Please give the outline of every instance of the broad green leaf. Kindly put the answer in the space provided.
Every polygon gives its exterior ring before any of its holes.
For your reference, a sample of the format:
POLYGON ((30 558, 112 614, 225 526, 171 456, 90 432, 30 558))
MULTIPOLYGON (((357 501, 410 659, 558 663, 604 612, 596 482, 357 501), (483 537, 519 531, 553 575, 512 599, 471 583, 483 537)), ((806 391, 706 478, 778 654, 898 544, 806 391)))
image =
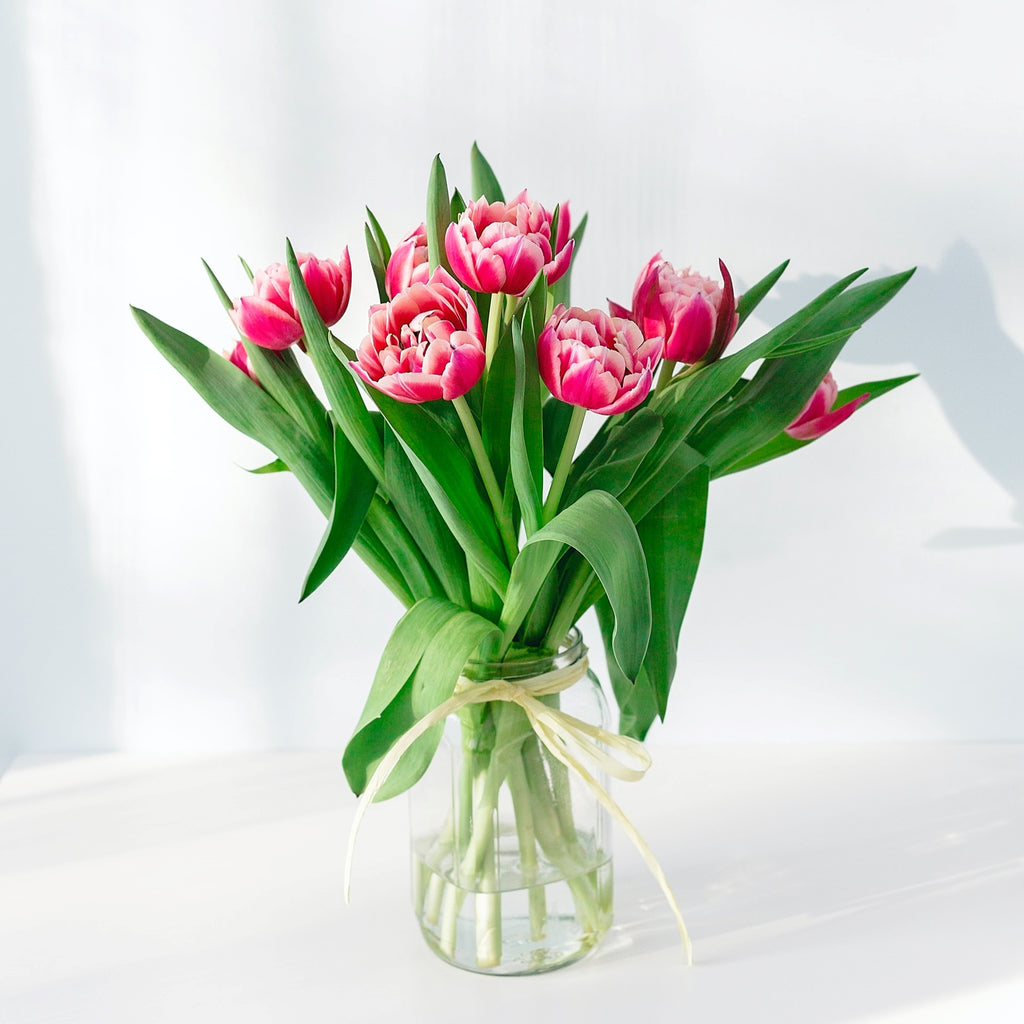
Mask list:
POLYGON ((610 600, 618 622, 613 639, 615 657, 623 672, 631 679, 635 678, 647 650, 651 625, 651 604, 648 574, 643 551, 637 532, 625 509, 613 496, 601 491, 590 491, 560 513, 527 540, 512 568, 501 621, 506 646, 512 641, 566 545, 573 548, 592 566, 610 600))
POLYGON ((450 216, 453 223, 458 221, 467 208, 467 203, 457 188, 453 191, 450 203, 450 216))
POLYGON ((797 339, 792 340, 774 350, 769 358, 776 359, 814 351, 818 349, 828 347, 838 342, 844 342, 854 333, 855 329, 846 329, 817 336, 797 339))
POLYGON ((377 249, 381 256, 385 268, 392 254, 392 250, 385 233, 376 217, 370 209, 366 207, 368 223, 375 241, 377 249))
MULTIPOLYGON (((721 467, 714 467, 713 476, 718 477, 748 469, 802 448, 816 440, 807 441, 795 439, 783 432, 777 434, 774 438, 751 453, 721 467)), ((838 393, 835 405, 836 409, 865 393, 869 395, 868 403, 899 386, 916 378, 918 373, 899 377, 856 385, 843 389, 838 393)))
POLYGON ((644 668, 656 698, 659 716, 664 720, 669 692, 675 674, 679 636, 701 555, 705 526, 710 474, 707 465, 700 465, 682 480, 643 518, 637 529, 646 557, 651 585, 652 619, 651 639, 644 662, 644 668))
POLYGON ((341 562, 350 549, 361 527, 377 487, 376 480, 360 458, 340 428, 335 424, 333 432, 334 462, 334 495, 327 527, 302 587, 300 602, 304 600, 321 585, 341 562))
MULTIPOLYGON (((350 785, 357 795, 363 791, 375 768, 394 742, 422 717, 451 696, 461 670, 491 633, 497 632, 494 624, 441 599, 429 599, 416 603, 398 623, 384 651, 360 720, 343 756, 343 766, 350 785)), ((427 765, 440 738, 441 728, 435 728, 411 748, 378 798, 383 799, 412 784, 427 765)))
POLYGON ((293 352, 289 349, 274 351, 263 348, 245 338, 243 343, 253 369, 259 382, 288 414, 300 424, 317 444, 326 451, 331 451, 333 444, 331 427, 326 410, 306 379, 293 352))
POLYGON ((446 256, 444 242, 446 232, 451 220, 451 209, 445 170, 438 154, 433 161, 428 185, 427 202, 427 212, 425 224, 428 241, 428 258, 431 271, 440 265, 450 272, 451 268, 446 256))
POLYGON ((436 572, 448 598, 454 603, 464 607, 469 605, 470 597, 465 554, 433 504, 419 477, 394 434, 388 429, 385 436, 385 471, 386 489, 395 508, 430 565, 436 572))
POLYGON ((205 259, 201 260, 211 283, 221 303, 225 310, 230 312, 233 308, 233 302, 205 259))
POLYGON ((425 559, 417 544, 391 504, 376 496, 370 506, 366 519, 387 549, 414 599, 443 596, 443 589, 433 570, 425 559))
POLYGON ((379 483, 383 483, 383 451, 380 439, 349 369, 338 360, 330 342, 329 333, 313 303, 300 272, 292 245, 287 241, 287 257, 293 298, 302 323, 307 350, 326 392, 334 414, 348 438, 379 483))
POLYGON ((251 469, 246 469, 246 472, 254 475, 269 474, 281 472, 289 472, 287 465, 280 459, 274 459, 274 460, 261 466, 251 469))
POLYGON ((158 350, 210 407, 232 426, 265 446, 285 462, 325 514, 330 509, 333 492, 333 469, 329 453, 322 450, 270 395, 226 359, 196 340, 142 310, 131 307, 136 321, 158 350))
POLYGON ((790 260, 786 260, 748 289, 738 298, 736 308, 739 325, 743 323, 781 277, 788 266, 790 260))
POLYGON ((470 157, 473 199, 485 198, 488 203, 503 202, 504 198, 503 194, 493 169, 480 150, 476 142, 472 145, 470 157))
MULTIPOLYGON (((510 330, 506 327, 502 331, 493 352, 490 368, 482 383, 483 398, 481 408, 481 436, 496 479, 503 481, 510 467, 510 448, 509 444, 515 388, 515 352, 510 330)), ((492 301, 500 300, 502 296, 492 296, 492 301)))

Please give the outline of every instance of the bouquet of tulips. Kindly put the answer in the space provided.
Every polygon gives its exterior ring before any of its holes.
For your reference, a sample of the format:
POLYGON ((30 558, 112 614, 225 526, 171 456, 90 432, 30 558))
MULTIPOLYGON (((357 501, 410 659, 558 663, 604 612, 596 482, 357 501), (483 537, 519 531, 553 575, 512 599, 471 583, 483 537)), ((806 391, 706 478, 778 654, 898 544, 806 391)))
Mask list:
MULTIPOLYGON (((139 309, 134 316, 157 348, 219 414, 276 456, 262 471, 289 471, 329 520, 301 592, 305 599, 353 548, 406 608, 385 650, 342 764, 353 790, 368 798, 393 796, 418 781, 436 752, 446 712, 458 704, 477 804, 468 831, 485 822, 502 785, 522 787, 512 798, 530 809, 544 857, 556 864, 574 856, 571 829, 540 829, 542 821, 557 821, 560 772, 579 763, 542 736, 542 758, 530 757, 542 728, 504 691, 475 702, 463 676, 468 661, 501 662, 556 653, 583 612, 596 607, 619 717, 618 733, 636 743, 666 711, 680 630, 701 554, 709 481, 795 451, 839 425, 860 406, 910 378, 871 382, 840 392, 828 371, 849 337, 902 287, 910 273, 854 284, 863 271, 844 277, 779 325, 738 349, 733 338, 787 267, 782 263, 738 297, 724 262, 720 283, 654 255, 638 273, 629 304, 597 309, 572 306, 568 287, 587 219, 573 225, 568 201, 551 209, 522 192, 506 200, 491 167, 474 145, 471 192, 450 191, 440 158, 432 165, 424 220, 394 248, 369 210, 365 241, 379 294, 362 340, 332 332, 348 306, 352 271, 347 248, 338 262, 297 252, 251 276, 252 293, 233 300, 206 267, 240 337, 226 358, 139 309), (577 451, 588 411, 601 423, 589 442, 577 451), (315 373, 327 406, 308 381, 315 373)), ((558 706, 557 692, 538 699, 548 709, 558 706)))

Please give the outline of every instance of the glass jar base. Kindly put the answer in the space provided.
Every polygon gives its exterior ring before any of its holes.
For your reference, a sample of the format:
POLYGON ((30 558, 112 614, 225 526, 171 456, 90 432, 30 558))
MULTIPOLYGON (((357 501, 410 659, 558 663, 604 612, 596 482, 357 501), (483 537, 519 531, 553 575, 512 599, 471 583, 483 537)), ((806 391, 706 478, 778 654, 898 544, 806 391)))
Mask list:
POLYGON ((558 877, 539 884, 495 892, 467 891, 420 862, 422 909, 419 919, 426 942, 442 960, 470 972, 503 976, 530 975, 556 969, 578 961, 599 943, 610 927, 612 916, 612 867, 610 857, 588 871, 571 878, 558 877))

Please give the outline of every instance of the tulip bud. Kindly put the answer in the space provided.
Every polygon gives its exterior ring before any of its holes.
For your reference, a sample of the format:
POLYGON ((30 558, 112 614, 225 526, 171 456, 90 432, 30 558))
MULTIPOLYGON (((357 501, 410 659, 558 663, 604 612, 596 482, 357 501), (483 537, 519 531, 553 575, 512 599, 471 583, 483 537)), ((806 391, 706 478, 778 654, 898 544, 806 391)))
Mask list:
MULTIPOLYGON (((299 315, 292 300, 290 280, 287 265, 276 263, 254 274, 253 295, 240 297, 234 305, 231 315, 241 334, 261 347, 280 350, 302 339, 303 331, 299 315)), ((321 260, 307 253, 296 254, 300 271, 314 305, 326 325, 331 326, 339 320, 347 308, 351 287, 351 264, 347 247, 338 261, 321 260)))
POLYGON ((440 399, 451 400, 470 391, 482 375, 485 364, 485 345, 483 329, 479 314, 468 293, 443 268, 437 267, 425 283, 414 283, 386 303, 372 306, 370 312, 370 332, 357 349, 357 361, 349 365, 366 383, 403 402, 416 403, 440 399))
POLYGON ((785 430, 786 435, 798 440, 809 441, 819 437, 838 426, 851 416, 870 396, 866 393, 833 410, 838 393, 837 386, 830 371, 816 389, 802 411, 785 430))
MULTIPOLYGON (((677 362, 691 364, 706 358, 710 361, 720 356, 735 330, 738 322, 730 277, 724 263, 719 261, 726 287, 721 287, 714 281, 690 270, 676 271, 672 264, 657 253, 648 261, 638 278, 634 289, 631 316, 641 328, 646 337, 660 336, 665 338, 664 358, 677 362)), ((609 303, 614 315, 624 308, 615 303, 609 303)))
POLYGON ((646 339, 637 324, 628 319, 609 316, 599 310, 568 309, 559 304, 538 338, 538 359, 540 375, 551 393, 561 401, 607 415, 623 412, 640 404, 650 391, 654 368, 662 356, 664 344, 662 337, 646 339))
POLYGON ((523 295, 542 269, 548 286, 554 283, 567 271, 571 259, 574 243, 570 236, 570 214, 568 201, 560 206, 556 239, 551 238, 552 214, 537 202, 530 200, 524 190, 507 203, 489 203, 484 199, 470 202, 458 221, 448 227, 445 237, 445 252, 454 273, 465 286, 479 292, 523 295))

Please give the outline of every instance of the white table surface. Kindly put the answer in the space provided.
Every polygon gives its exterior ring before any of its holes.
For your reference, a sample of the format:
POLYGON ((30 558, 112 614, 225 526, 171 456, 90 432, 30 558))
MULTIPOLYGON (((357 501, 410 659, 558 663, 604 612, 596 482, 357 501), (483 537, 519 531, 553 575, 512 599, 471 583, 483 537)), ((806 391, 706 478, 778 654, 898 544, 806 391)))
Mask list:
POLYGON ((333 753, 274 753, 181 758, 115 754, 41 762, 17 760, 0 781, 0 1021, 4 1024, 381 1021, 438 1022, 743 1022, 914 1024, 1024 1022, 1024 745, 878 745, 728 745, 654 749, 656 764, 643 783, 616 785, 616 796, 659 856, 685 912, 699 963, 685 970, 673 921, 652 878, 624 836, 616 840, 616 923, 600 949, 570 968, 531 978, 486 978, 459 971, 436 960, 420 938, 409 905, 405 799, 373 807, 360 837, 351 907, 343 904, 340 873, 354 804, 333 753))

